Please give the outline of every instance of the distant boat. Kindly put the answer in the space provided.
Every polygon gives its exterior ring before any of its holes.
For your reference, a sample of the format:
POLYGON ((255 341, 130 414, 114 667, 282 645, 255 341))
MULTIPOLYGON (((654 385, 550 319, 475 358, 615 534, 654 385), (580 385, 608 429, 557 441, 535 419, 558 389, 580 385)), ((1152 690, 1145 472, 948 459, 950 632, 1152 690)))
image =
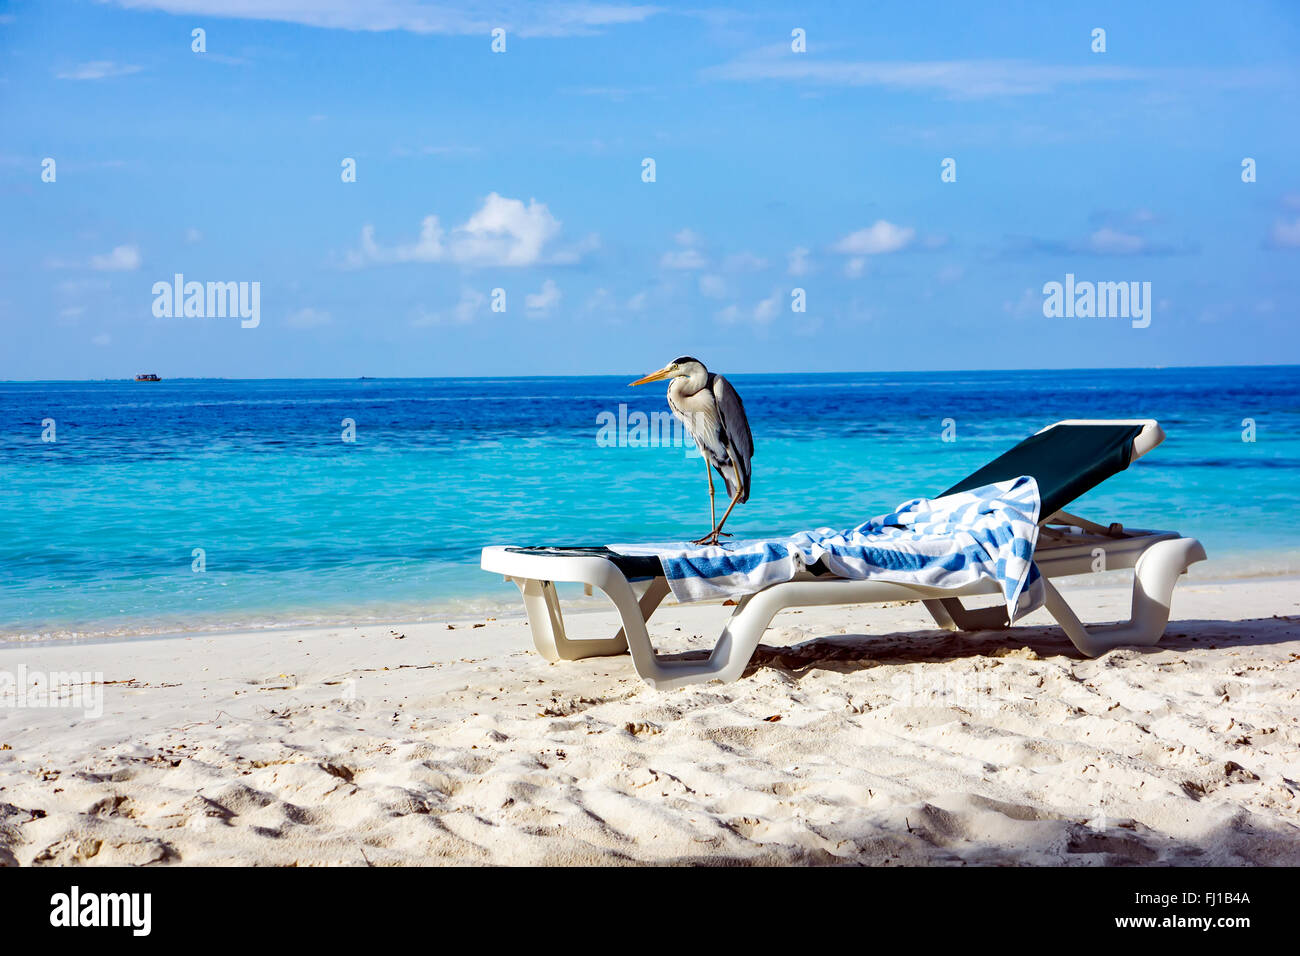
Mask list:
POLYGON ((157 382, 161 381, 160 377, 156 374, 150 373, 144 373, 135 375, 135 382, 157 382))

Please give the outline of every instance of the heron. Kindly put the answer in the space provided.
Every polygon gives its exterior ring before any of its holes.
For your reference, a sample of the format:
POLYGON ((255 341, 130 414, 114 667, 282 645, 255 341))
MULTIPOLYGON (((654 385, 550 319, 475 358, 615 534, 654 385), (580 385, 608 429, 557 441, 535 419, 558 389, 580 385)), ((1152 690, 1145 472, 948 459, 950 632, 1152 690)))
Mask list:
POLYGON ((722 376, 708 371, 704 364, 691 356, 681 356, 659 370, 630 383, 629 387, 671 378, 667 393, 668 405, 695 442, 705 460, 709 486, 711 532, 691 543, 717 545, 720 536, 731 536, 721 530, 735 505, 748 501, 751 485, 752 435, 741 398, 729 381, 722 376), (716 520, 714 469, 721 475, 731 500, 720 522, 716 520))

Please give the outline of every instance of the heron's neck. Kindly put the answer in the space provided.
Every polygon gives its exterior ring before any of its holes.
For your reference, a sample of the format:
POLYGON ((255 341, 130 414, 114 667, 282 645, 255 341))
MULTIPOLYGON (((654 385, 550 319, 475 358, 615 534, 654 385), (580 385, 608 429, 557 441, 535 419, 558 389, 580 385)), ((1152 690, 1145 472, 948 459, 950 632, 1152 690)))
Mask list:
POLYGON ((708 382, 708 372, 703 369, 698 369, 689 375, 675 377, 669 387, 682 395, 691 395, 705 388, 708 382))

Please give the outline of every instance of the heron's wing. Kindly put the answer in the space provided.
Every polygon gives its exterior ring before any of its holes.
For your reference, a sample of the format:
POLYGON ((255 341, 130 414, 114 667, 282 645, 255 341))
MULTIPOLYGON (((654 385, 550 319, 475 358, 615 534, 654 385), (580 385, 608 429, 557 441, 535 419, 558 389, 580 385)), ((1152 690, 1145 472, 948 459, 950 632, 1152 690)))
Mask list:
POLYGON ((687 395, 678 395, 675 388, 670 388, 668 394, 669 406, 691 436, 702 454, 714 465, 720 469, 729 459, 728 445, 718 412, 716 401, 711 390, 705 390, 687 395))
POLYGON ((751 431, 741 398, 730 382, 720 375, 715 375, 711 386, 721 422, 722 429, 732 457, 740 472, 743 483, 743 501, 747 499, 750 487, 751 461, 754 451, 751 431))

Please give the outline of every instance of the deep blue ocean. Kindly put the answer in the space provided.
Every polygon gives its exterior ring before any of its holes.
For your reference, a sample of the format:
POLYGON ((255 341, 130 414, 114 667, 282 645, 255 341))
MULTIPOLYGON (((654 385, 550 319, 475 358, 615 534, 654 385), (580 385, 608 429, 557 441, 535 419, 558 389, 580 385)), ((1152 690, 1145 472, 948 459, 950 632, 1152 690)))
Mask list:
MULTIPOLYGON (((657 442, 643 431, 619 432, 620 403, 635 427, 636 413, 666 412, 664 384, 627 389, 628 378, 542 378, 0 383, 0 639, 161 633, 310 622, 440 619, 516 606, 515 590, 477 567, 484 543, 584 543, 697 536, 707 531, 708 503, 703 461, 665 429, 657 442), (355 441, 345 441, 345 418, 355 422, 355 441)), ((1300 366, 1252 368, 732 376, 748 410, 755 439, 753 494, 727 524, 740 537, 855 524, 912 497, 937 493, 1030 433, 1062 418, 1155 417, 1169 434, 1161 447, 1081 500, 1072 510, 1097 519, 1174 530, 1202 538, 1212 559, 1194 572, 1202 578, 1297 573, 1300 554, 1300 366), (1244 419, 1254 420, 1255 442, 1243 441, 1244 419)))

